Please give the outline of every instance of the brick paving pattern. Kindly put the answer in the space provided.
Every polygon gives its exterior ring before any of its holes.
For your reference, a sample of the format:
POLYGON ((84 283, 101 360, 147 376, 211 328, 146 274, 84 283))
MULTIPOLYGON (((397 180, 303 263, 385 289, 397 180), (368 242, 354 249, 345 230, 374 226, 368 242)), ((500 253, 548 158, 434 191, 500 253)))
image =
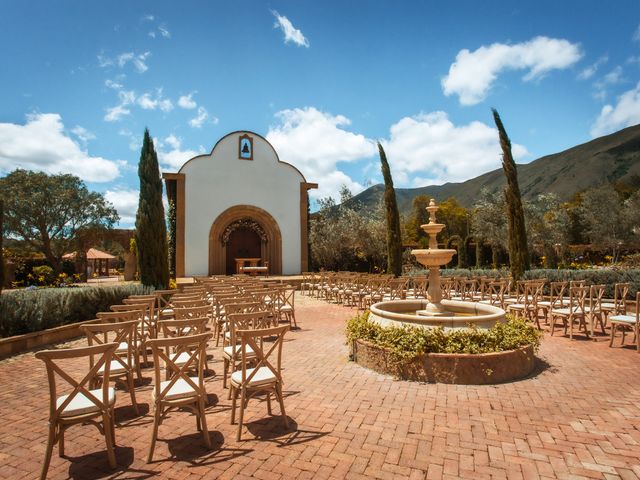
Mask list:
MULTIPOLYGON (((173 479, 230 478, 239 479, 407 478, 411 479, 502 478, 640 478, 640 356, 630 349, 610 349, 602 336, 596 342, 546 336, 539 355, 542 361, 537 373, 527 380, 494 386, 462 386, 403 382, 369 371, 347 360, 348 350, 344 342, 344 323, 355 310, 304 297, 297 297, 296 312, 302 329, 288 334, 284 348, 285 405, 291 424, 286 430, 278 416, 267 417, 265 401, 250 401, 241 443, 235 441, 236 426, 230 425, 230 403, 221 381, 222 366, 219 350, 212 346, 210 366, 217 372, 206 380, 211 403, 207 409, 207 420, 214 448, 209 452, 204 448, 193 415, 175 412, 161 425, 153 463, 146 464, 152 424, 149 408, 151 386, 149 381, 137 387, 137 398, 144 416, 135 417, 127 392, 118 391, 116 410, 117 471, 108 468, 103 436, 92 426, 74 426, 66 432, 66 458, 60 458, 55 447, 48 478, 162 478, 173 479)), ((43 363, 29 353, 0 362, 0 479, 30 479, 38 477, 47 436, 48 393, 43 363)), ((151 379, 152 370, 146 369, 143 375, 151 379)))

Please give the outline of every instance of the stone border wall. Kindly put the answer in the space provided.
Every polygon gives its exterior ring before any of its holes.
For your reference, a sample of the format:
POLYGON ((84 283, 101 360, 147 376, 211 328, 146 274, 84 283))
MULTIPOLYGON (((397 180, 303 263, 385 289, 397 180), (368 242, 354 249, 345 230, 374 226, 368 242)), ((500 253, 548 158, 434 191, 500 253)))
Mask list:
POLYGON ((0 339, 0 359, 2 359, 19 354, 32 349, 69 340, 75 338, 83 336, 83 332, 78 328, 83 324, 91 321, 81 321, 83 322, 74 323, 40 331, 0 339))
POLYGON ((420 355, 407 363, 399 364, 393 361, 389 350, 363 340, 357 340, 352 347, 353 359, 360 365, 380 373, 392 375, 403 380, 444 383, 449 384, 476 385, 495 384, 513 381, 526 377, 535 369, 535 356, 532 346, 501 352, 481 354, 450 354, 434 353, 420 355))

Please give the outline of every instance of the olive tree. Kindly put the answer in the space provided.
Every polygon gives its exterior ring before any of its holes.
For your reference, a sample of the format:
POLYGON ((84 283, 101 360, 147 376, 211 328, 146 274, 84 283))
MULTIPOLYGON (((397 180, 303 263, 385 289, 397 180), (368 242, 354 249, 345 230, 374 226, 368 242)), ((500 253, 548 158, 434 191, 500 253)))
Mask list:
POLYGON ((0 196, 4 201, 4 231, 7 237, 23 241, 26 245, 43 254, 56 272, 60 272, 63 254, 73 250, 79 235, 85 231, 111 228, 119 219, 117 212, 101 193, 89 191, 81 179, 71 174, 49 174, 18 169, 0 179, 0 196))

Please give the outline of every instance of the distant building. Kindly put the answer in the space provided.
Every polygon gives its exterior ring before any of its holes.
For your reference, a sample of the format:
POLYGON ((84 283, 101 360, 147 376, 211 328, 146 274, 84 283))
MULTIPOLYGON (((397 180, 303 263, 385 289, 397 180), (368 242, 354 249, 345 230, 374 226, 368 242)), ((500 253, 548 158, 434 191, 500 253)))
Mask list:
POLYGON ((308 269, 307 226, 307 190, 317 188, 317 184, 308 183, 300 171, 293 166, 280 160, 273 146, 263 136, 247 131, 239 131, 228 134, 218 141, 210 154, 200 155, 188 160, 177 173, 163 173, 168 197, 176 203, 176 276, 234 274, 241 259, 250 259, 253 264, 268 266, 270 274, 296 274, 308 269))

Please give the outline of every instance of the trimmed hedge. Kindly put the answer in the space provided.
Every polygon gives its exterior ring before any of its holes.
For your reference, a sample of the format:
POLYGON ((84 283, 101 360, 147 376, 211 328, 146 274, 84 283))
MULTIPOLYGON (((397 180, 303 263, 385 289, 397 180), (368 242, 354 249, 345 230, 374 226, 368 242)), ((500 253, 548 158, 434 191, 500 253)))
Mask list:
POLYGON ((474 327, 467 329, 445 331, 443 328, 423 328, 410 326, 396 327, 384 327, 368 320, 369 312, 353 317, 347 324, 346 331, 348 343, 359 339, 368 341, 375 345, 389 349, 393 358, 397 361, 405 361, 426 353, 472 354, 476 354, 506 351, 529 345, 533 346, 535 351, 539 347, 542 335, 534 326, 512 317, 505 323, 498 322, 491 329, 481 329, 474 327))
MULTIPOLYGON (((615 283, 630 283, 629 299, 635 298, 635 293, 640 290, 640 268, 613 268, 599 268, 579 270, 563 269, 533 269, 524 272, 523 279, 534 279, 545 278, 547 282, 558 281, 585 280, 588 285, 601 284, 606 285, 605 296, 613 299, 615 283)), ((458 276, 475 277, 484 276, 492 278, 507 277, 510 272, 506 269, 443 269, 440 274, 444 277, 458 276)), ((409 275, 423 275, 429 272, 425 270, 414 270, 409 275)))
POLYGON ((2 292, 0 296, 0 338, 44 330, 49 328, 94 319, 98 311, 108 311, 111 305, 122 303, 123 299, 129 296, 148 293, 153 290, 139 284, 120 285, 99 287, 29 289, 2 292))

